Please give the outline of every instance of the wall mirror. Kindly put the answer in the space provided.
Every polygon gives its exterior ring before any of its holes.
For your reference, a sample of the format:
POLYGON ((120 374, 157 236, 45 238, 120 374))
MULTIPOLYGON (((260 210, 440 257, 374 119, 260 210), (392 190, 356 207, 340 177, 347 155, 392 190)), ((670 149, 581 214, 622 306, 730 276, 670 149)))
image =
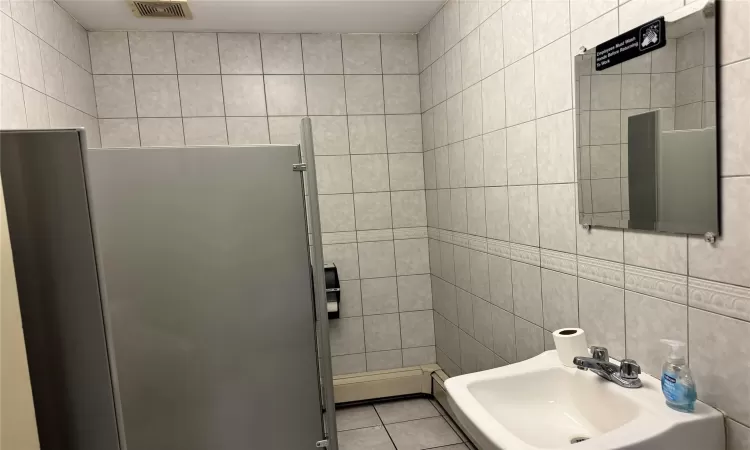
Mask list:
POLYGON ((599 226, 678 233, 705 234, 709 239, 719 234, 718 176, 716 34, 714 5, 709 3, 673 17, 657 18, 590 49, 582 49, 575 59, 576 129, 579 222, 585 226, 599 226))

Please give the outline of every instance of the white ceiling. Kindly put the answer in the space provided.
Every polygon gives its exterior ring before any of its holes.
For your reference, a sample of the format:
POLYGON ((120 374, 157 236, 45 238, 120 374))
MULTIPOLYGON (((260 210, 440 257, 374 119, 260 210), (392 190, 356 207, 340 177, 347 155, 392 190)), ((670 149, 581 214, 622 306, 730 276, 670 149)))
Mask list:
POLYGON ((193 16, 193 20, 137 18, 133 15, 126 0, 58 0, 59 4, 90 31, 111 30, 215 31, 294 32, 328 32, 416 32, 428 22, 445 0, 188 0, 193 16))

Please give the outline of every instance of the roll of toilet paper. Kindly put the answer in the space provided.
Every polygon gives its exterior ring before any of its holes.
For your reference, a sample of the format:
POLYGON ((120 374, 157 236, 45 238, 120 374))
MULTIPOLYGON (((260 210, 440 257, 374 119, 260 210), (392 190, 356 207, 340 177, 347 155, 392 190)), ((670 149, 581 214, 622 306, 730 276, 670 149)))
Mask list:
POLYGON ((589 356, 587 342, 584 330, 577 328, 563 328, 553 332, 553 337, 558 355, 562 364, 569 367, 576 367, 573 363, 573 358, 577 356, 589 356))

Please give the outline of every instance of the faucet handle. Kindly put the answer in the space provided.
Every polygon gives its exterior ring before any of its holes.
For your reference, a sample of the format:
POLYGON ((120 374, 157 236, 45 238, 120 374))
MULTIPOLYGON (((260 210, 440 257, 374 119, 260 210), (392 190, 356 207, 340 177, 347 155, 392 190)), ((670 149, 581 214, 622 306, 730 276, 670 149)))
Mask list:
POLYGON ((599 360, 600 361, 609 362, 609 357, 607 348, 603 347, 593 346, 590 348, 592 355, 593 359, 599 360))
POLYGON ((638 375, 641 373, 641 369, 637 362, 631 359, 622 359, 620 367, 620 376, 624 379, 630 380, 634 379, 638 379, 638 375))

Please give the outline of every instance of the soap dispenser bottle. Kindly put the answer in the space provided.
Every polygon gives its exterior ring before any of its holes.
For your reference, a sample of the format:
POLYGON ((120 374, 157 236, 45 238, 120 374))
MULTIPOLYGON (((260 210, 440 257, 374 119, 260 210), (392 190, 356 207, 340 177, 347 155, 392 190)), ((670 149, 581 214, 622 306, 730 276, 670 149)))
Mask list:
POLYGON ((676 340, 662 339, 661 342, 669 346, 670 350, 666 360, 663 365, 661 381, 662 389, 664 395, 668 406, 678 411, 685 412, 693 412, 697 396, 696 386, 689 368, 687 365, 684 354, 685 343, 676 340))

